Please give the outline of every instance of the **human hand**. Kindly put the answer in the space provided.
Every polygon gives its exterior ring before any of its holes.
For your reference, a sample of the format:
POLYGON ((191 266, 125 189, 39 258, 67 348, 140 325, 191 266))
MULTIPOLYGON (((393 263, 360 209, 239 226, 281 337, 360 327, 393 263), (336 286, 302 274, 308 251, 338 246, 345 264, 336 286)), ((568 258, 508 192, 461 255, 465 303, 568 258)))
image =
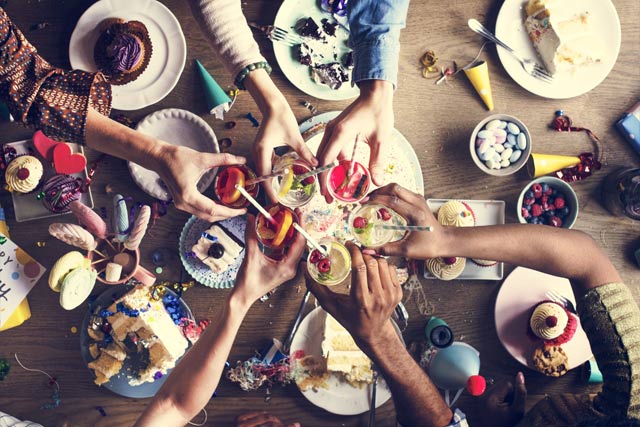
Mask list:
POLYGON ((184 146, 177 146, 160 141, 151 155, 152 169, 157 172, 169 191, 177 208, 195 215, 202 219, 212 222, 216 222, 228 218, 244 214, 247 209, 234 209, 218 204, 198 191, 197 185, 201 177, 212 168, 223 165, 246 164, 246 158, 226 153, 203 153, 184 146))
MULTIPOLYGON (((368 80, 360 83, 360 96, 338 116, 327 124, 317 155, 320 165, 326 165, 337 159, 341 160, 350 158, 356 138, 359 134, 361 139, 370 146, 370 155, 369 168, 373 182, 377 185, 383 185, 384 161, 389 146, 388 143, 394 127, 393 98, 393 86, 390 82, 379 80, 368 80)), ((326 173, 320 178, 321 191, 329 203, 332 199, 326 187, 326 173)))
POLYGON ((390 321, 391 316, 395 308, 402 298, 402 289, 397 276, 395 267, 388 264, 385 259, 363 254, 355 244, 348 241, 347 245, 352 259, 352 283, 349 295, 336 294, 328 287, 317 283, 306 273, 306 282, 308 289, 312 292, 323 308, 348 330, 361 349, 375 349, 397 335, 390 321))
POLYGON ((522 372, 518 372, 515 379, 515 387, 509 380, 503 380, 499 382, 484 394, 482 400, 484 408, 481 412, 482 416, 482 422, 477 423, 480 425, 491 425, 495 427, 508 427, 516 425, 524 415, 527 392, 524 379, 522 372))
POLYGON ((403 217, 409 225, 424 226, 429 226, 433 228, 431 232, 421 231, 408 232, 404 238, 398 241, 389 243, 379 248, 375 249, 378 254, 390 256, 401 256, 416 259, 424 259, 439 256, 439 247, 444 238, 445 228, 440 225, 428 206, 423 196, 412 192, 397 184, 390 184, 372 192, 367 202, 376 203, 389 207, 403 217))
POLYGON ((297 422, 288 424, 285 425, 280 419, 274 416, 270 415, 267 412, 263 411, 261 412, 254 412, 241 415, 236 418, 235 423, 235 427, 301 427, 301 424, 297 422))
POLYGON ((245 257, 239 270, 231 296, 237 297, 246 306, 251 305, 258 299, 272 290, 279 285, 295 277, 297 266, 306 245, 304 237, 299 233, 283 258, 275 260, 267 256, 260 250, 254 225, 255 221, 255 215, 248 215, 245 239, 245 257))

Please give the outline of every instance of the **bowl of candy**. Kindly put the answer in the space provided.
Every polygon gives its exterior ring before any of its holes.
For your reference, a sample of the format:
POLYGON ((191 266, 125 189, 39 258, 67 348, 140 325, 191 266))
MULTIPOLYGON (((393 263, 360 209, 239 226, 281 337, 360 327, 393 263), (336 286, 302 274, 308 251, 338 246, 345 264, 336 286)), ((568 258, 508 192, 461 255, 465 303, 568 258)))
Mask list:
POLYGON ((575 225, 579 210, 578 199, 575 192, 569 184, 557 178, 548 176, 543 176, 532 181, 524 188, 520 194, 517 204, 517 215, 520 223, 540 224, 571 229, 575 225))
POLYGON ((478 168, 489 175, 498 176, 506 176, 515 173, 525 165, 531 153, 531 136, 526 126, 516 117, 503 114, 496 114, 483 119, 475 128, 470 138, 469 145, 471 157, 478 168))

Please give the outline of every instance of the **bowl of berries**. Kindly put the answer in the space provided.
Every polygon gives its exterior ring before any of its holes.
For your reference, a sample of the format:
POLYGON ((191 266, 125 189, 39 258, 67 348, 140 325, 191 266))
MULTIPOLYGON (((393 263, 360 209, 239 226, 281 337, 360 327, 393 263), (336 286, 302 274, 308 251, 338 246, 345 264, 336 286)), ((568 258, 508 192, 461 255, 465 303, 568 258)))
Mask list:
POLYGON ((557 178, 548 176, 543 176, 532 181, 524 188, 520 194, 517 204, 517 215, 520 223, 540 224, 572 229, 576 221, 579 209, 577 196, 571 186, 567 183, 557 178))

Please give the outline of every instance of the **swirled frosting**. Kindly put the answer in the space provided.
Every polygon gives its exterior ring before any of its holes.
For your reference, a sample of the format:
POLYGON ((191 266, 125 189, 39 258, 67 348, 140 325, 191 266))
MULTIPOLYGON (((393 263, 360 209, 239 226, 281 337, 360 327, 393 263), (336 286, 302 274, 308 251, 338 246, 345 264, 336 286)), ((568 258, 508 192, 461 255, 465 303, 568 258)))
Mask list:
POLYGON ((549 340, 554 339, 563 334, 569 320, 568 315, 563 307, 556 303, 552 302, 544 302, 535 307, 529 322, 532 332, 538 337, 545 340, 549 340))
POLYGON ((428 259, 426 262, 427 269, 436 277, 443 280, 452 280, 458 277, 463 271, 466 265, 466 258, 462 257, 457 257, 453 263, 451 264, 446 263, 442 257, 428 259))
POLYGON ((123 33, 119 33, 114 36, 112 41, 107 50, 107 54, 111 61, 111 67, 113 71, 118 71, 122 72, 131 70, 142 60, 142 50, 140 44, 140 40, 129 34, 123 33))
POLYGON ((27 155, 23 155, 18 157, 11 161, 7 167, 5 174, 5 180, 10 191, 15 191, 21 193, 28 193, 36 188, 43 174, 43 167, 41 162, 35 157, 27 155))
POLYGON ((458 201, 452 200, 442 205, 438 211, 437 217, 440 224, 445 226, 466 227, 475 225, 475 219, 473 214, 469 208, 463 203, 458 201))

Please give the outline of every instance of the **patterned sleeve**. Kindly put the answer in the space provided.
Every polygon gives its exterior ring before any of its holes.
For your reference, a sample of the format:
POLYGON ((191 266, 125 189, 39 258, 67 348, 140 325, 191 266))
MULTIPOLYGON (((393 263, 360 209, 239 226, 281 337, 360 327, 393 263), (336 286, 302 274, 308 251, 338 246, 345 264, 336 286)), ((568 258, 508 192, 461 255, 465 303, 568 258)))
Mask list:
POLYGON ((6 102, 13 117, 23 124, 42 130, 47 136, 61 140, 79 143, 84 143, 85 127, 88 108, 90 107, 108 117, 111 107, 111 87, 102 74, 85 72, 77 70, 67 71, 54 67, 37 54, 37 50, 26 39, 22 33, 10 20, 4 10, 0 7, 0 99, 6 102))
MULTIPOLYGON (((446 427, 469 427, 469 425, 467 421, 466 416, 462 411, 456 408, 453 414, 452 420, 450 422, 446 427)), ((398 427, 409 427, 401 425, 398 421, 397 426, 398 427)))

